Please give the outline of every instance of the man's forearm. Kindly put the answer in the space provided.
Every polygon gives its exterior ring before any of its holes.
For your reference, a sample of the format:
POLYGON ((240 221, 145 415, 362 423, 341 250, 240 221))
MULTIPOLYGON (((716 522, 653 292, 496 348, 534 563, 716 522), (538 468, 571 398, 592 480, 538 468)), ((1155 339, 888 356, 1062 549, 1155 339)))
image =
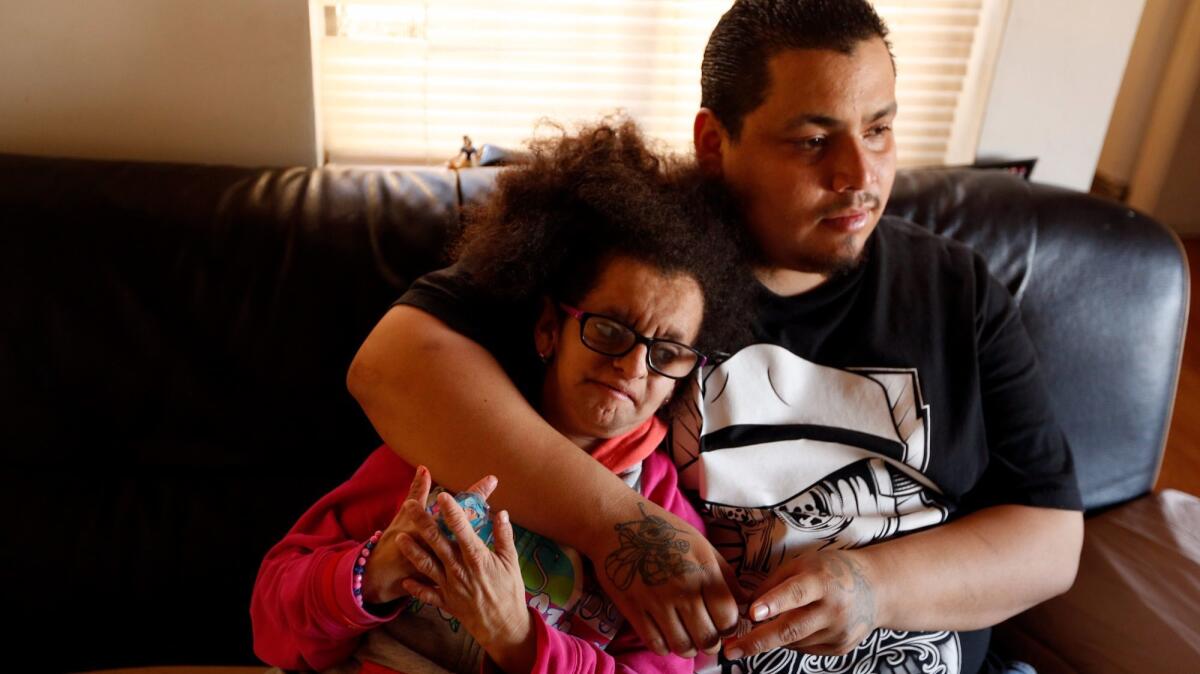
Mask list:
POLYGON ((590 554, 599 545, 613 545, 612 522, 624 521, 637 512, 638 496, 610 472, 557 432, 528 404, 493 357, 478 344, 455 332, 428 314, 410 307, 395 307, 384 317, 357 354, 347 379, 348 386, 386 443, 409 463, 426 465, 437 482, 452 489, 463 489, 487 473, 501 478, 491 500, 524 526, 590 554))
POLYGON ((1075 580, 1083 534, 1082 516, 1079 512, 1018 506, 997 506, 974 513, 949 524, 854 551, 876 593, 878 625, 897 630, 972 630, 994 625, 1042 601, 1067 591, 1075 580))

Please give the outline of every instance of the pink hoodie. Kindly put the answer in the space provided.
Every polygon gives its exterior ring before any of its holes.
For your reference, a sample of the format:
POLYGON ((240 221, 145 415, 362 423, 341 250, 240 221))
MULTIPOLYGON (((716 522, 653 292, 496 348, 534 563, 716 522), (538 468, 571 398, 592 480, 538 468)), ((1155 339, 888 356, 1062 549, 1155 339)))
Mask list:
MULTIPOLYGON (((385 445, 372 453, 350 479, 319 500, 266 555, 256 580, 251 605, 255 652, 262 660, 283 669, 328 669, 350 658, 365 633, 397 618, 399 611, 383 617, 370 614, 357 605, 352 594, 352 567, 363 542, 375 531, 386 529, 405 497, 416 471, 385 445)), ((538 644, 533 674, 620 672, 679 674, 693 671, 693 660, 672 656, 660 657, 648 651, 628 624, 621 627, 605 651, 587 641, 549 627, 538 610, 530 609, 538 644)), ((664 454, 651 451, 642 464, 641 485, 643 496, 703 531, 699 516, 678 490, 676 471, 664 454)), ((655 418, 644 426, 611 443, 630 455, 644 454, 662 441, 666 428, 655 418)), ((374 665, 369 671, 387 671, 374 665)))

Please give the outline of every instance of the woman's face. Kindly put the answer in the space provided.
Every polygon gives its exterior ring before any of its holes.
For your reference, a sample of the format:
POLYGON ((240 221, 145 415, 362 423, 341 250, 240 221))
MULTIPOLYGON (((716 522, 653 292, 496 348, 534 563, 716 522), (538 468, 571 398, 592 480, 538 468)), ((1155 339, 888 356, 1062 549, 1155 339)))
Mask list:
MULTIPOLYGON (((579 321, 547 302, 534 334, 539 353, 551 355, 543 389, 542 413, 550 424, 586 450, 599 440, 619 436, 640 426, 669 399, 677 381, 648 369, 645 344, 639 344, 622 357, 611 357, 593 351, 581 342, 579 321)), ((695 341, 703 316, 703 295, 698 282, 690 276, 678 274, 667 275, 649 265, 627 257, 615 257, 604 266, 592 290, 575 306, 584 312, 612 317, 645 337, 668 339, 689 345, 695 341)))

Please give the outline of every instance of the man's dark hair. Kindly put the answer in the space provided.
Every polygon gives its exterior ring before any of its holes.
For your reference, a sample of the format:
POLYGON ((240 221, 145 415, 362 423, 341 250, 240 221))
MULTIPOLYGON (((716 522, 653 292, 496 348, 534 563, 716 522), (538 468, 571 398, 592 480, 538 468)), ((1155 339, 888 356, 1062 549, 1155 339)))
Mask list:
POLYGON ((637 126, 629 120, 608 120, 583 130, 532 143, 529 163, 505 170, 496 180, 496 190, 485 202, 467 211, 467 225, 457 251, 461 262, 479 284, 498 297, 519 300, 547 295, 565 303, 577 303, 592 289, 606 263, 615 256, 626 256, 669 274, 686 274, 696 279, 704 294, 704 319, 696 347, 703 351, 733 350, 748 342, 752 296, 757 287, 746 259, 747 240, 725 218, 728 207, 713 198, 705 178, 692 161, 665 156, 650 149, 637 126))
POLYGON ((886 25, 867 0, 737 0, 721 18, 711 34, 705 49, 701 67, 701 106, 712 111, 733 140, 739 139, 744 117, 764 103, 769 85, 768 61, 780 52, 791 49, 824 49, 851 55, 860 42, 876 38, 882 39, 891 51, 886 25))

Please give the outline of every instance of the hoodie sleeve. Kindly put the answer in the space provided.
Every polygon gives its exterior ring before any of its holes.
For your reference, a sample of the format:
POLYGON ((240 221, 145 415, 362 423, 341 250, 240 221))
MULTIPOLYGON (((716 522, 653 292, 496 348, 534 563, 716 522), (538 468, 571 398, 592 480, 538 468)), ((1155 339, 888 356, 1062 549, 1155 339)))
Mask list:
POLYGON ((415 471, 385 445, 371 454, 354 475, 311 507, 284 538, 269 551, 262 562, 255 584, 250 607, 255 654, 265 662, 283 669, 325 669, 350 657, 363 633, 396 617, 398 608, 383 616, 370 613, 357 604, 352 593, 353 567, 364 542, 376 531, 386 529, 406 496, 415 471))

